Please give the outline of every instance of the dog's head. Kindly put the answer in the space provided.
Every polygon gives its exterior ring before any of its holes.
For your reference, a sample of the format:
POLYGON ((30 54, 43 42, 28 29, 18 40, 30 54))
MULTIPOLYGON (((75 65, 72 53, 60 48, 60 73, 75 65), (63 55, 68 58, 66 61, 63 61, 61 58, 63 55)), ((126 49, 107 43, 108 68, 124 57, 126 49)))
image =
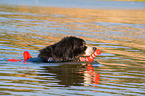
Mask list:
POLYGON ((66 37, 64 38, 60 41, 54 45, 54 52, 53 56, 57 58, 58 59, 62 59, 59 61, 63 60, 61 61, 69 60, 67 61, 71 60, 74 60, 82 56, 89 56, 97 49, 94 47, 89 47, 87 46, 85 41, 83 39, 71 36, 70 37, 66 37))

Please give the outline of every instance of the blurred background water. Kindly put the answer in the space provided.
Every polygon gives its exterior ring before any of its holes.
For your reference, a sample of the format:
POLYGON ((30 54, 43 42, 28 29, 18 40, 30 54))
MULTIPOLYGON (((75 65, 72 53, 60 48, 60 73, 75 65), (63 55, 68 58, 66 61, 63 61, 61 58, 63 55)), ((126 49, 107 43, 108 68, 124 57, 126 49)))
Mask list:
POLYGON ((85 0, 1 0, 0 3, 0 95, 14 95, 18 96, 23 95, 29 96, 30 95, 39 95, 37 96, 53 95, 57 96, 62 95, 83 96, 119 96, 123 95, 136 96, 143 96, 145 93, 145 34, 145 2, 139 1, 141 2, 131 1, 107 1, 85 0), (52 44, 60 40, 64 37, 69 35, 77 36, 86 40, 88 45, 95 46, 101 50, 102 54, 94 59, 96 61, 90 64, 88 63, 75 62, 61 63, 40 63, 38 64, 34 63, 12 62, 8 62, 3 59, 6 58, 22 59, 24 57, 22 55, 24 51, 29 51, 32 56, 35 57, 39 54, 39 49, 52 44))

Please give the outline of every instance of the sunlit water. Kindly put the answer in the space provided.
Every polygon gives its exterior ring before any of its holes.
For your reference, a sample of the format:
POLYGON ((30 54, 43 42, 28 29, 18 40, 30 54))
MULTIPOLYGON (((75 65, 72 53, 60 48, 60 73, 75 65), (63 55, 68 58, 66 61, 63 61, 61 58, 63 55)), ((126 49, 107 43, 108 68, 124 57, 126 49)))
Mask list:
MULTIPOLYGON (((79 0, 78 5, 73 5, 72 1, 65 7, 62 2, 59 6, 58 0, 56 5, 47 6, 46 0, 42 3, 43 0, 39 1, 38 0, 30 2, 26 0, 25 4, 18 2, 14 6, 14 2, 7 2, 2 0, 0 4, 0 95, 13 95, 17 96, 23 95, 27 96, 31 95, 36 96, 54 95, 85 96, 111 96, 113 95, 118 96, 122 95, 137 96, 141 96, 145 95, 145 26, 145 4, 144 2, 121 2, 120 4, 127 4, 126 8, 121 11, 122 7, 118 7, 115 9, 109 5, 107 10, 107 4, 97 7, 91 6, 92 2, 94 4, 95 0, 85 1, 84 4, 89 5, 87 10, 87 6, 79 6, 83 1, 79 0), (92 64, 86 63, 77 62, 59 63, 34 63, 12 62, 5 61, 6 58, 23 59, 23 51, 29 51, 32 57, 36 57, 39 53, 39 49, 52 44, 60 40, 64 37, 69 35, 77 36, 82 38, 86 41, 88 45, 96 46, 98 48, 102 51, 101 55, 96 57, 94 62, 92 64), (56 8, 58 7, 64 7, 62 8, 56 8), (6 5, 11 4, 13 5, 6 5)), ((105 1, 101 2, 95 4, 104 4, 105 1)), ((12 0, 17 1, 19 0, 12 0)))

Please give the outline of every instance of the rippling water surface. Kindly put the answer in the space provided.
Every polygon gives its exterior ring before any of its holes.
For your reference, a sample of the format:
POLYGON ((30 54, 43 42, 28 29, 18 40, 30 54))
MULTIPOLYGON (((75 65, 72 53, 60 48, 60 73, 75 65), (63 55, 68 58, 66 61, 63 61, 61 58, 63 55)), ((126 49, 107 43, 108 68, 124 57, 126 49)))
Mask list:
MULTIPOLYGON (((100 8, 90 7, 91 2, 96 2, 92 0, 88 1, 87 0, 83 3, 85 4, 88 2, 89 6, 82 7, 78 5, 73 7, 73 3, 69 2, 71 7, 67 6, 68 7, 62 6, 56 7, 58 3, 54 6, 37 6, 43 2, 33 0, 31 3, 26 0, 25 4, 16 2, 16 5, 12 2, 1 1, 0 6, 0 95, 27 95, 25 96, 34 95, 42 96, 49 95, 71 95, 76 96, 80 95, 89 96, 113 96, 111 95, 119 96, 123 95, 136 96, 141 96, 145 95, 145 27, 145 6, 144 8, 145 2, 122 2, 119 4, 127 4, 128 8, 122 9, 110 9, 110 6, 107 10, 102 8, 107 8, 107 5, 102 5, 100 8), (102 52, 101 56, 96 57, 94 62, 90 64, 88 63, 75 62, 61 63, 37 63, 39 64, 34 63, 12 62, 5 61, 6 58, 22 59, 24 57, 22 55, 24 51, 29 51, 32 56, 35 57, 37 56, 39 52, 38 50, 44 47, 52 44, 60 40, 64 37, 69 35, 77 36, 86 40, 87 44, 89 45, 98 47, 102 52)), ((100 4, 104 4, 105 1, 102 2, 97 2, 100 4)), ((117 4, 111 1, 111 4, 117 4)), ((79 3, 84 2, 80 0, 79 3)), ((46 5, 48 3, 45 1, 46 5)))

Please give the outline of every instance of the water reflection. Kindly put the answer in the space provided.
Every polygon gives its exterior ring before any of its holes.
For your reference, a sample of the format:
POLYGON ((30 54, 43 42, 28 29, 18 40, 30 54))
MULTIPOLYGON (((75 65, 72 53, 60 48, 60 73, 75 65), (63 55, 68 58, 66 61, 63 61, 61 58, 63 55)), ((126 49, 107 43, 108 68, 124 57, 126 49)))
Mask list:
POLYGON ((43 70, 41 72, 43 73, 40 73, 42 77, 43 76, 50 76, 50 74, 54 74, 55 75, 55 79, 59 80, 58 81, 58 84, 61 85, 65 85, 65 87, 74 86, 80 86, 94 84, 99 84, 99 82, 100 74, 96 71, 95 71, 93 66, 91 65, 93 64, 62 64, 64 65, 54 66, 43 66, 43 70))

